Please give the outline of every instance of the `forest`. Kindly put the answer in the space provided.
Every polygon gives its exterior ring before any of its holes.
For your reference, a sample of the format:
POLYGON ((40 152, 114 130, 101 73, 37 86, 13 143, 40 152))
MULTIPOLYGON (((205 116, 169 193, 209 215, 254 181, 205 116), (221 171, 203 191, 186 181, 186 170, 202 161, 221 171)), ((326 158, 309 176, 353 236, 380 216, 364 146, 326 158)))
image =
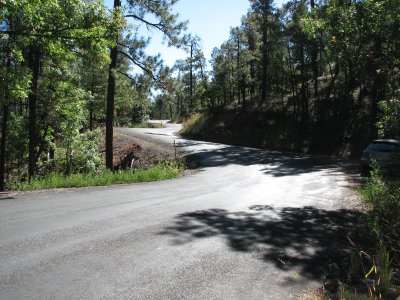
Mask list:
POLYGON ((0 7, 1 21, 0 34, 1 134, 0 189, 4 190, 10 182, 27 181, 56 171, 65 175, 97 172, 104 166, 113 170, 113 126, 127 127, 144 126, 149 118, 187 120, 186 134, 231 143, 277 149, 351 156, 357 156, 368 141, 376 137, 393 137, 398 136, 400 32, 400 2, 396 0, 321 0, 289 1, 278 9, 271 0, 252 0, 248 11, 243 13, 241 25, 232 29, 228 39, 218 48, 214 48, 210 62, 206 61, 199 36, 186 33, 184 17, 173 13, 174 0, 152 1, 115 0, 112 9, 105 7, 102 1, 3 0, 0 7), (173 68, 164 65, 160 56, 148 56, 145 50, 149 40, 139 31, 140 26, 163 33, 166 44, 186 50, 187 58, 176 62, 173 68), (105 140, 104 153, 99 152, 99 141, 105 140))
MULTIPOLYGON (((180 76, 173 109, 178 115, 191 115, 195 112, 203 112, 192 117, 183 133, 192 137, 234 144, 283 150, 359 158, 362 151, 371 139, 378 137, 398 137, 399 81, 399 1, 327 1, 289 1, 278 10, 271 1, 251 1, 251 9, 243 16, 241 26, 232 29, 229 39, 213 51, 210 72, 204 75, 201 50, 195 43, 194 53, 186 63, 177 64, 180 76)), ((157 104, 163 108, 170 98, 166 95, 157 104)), ((169 114, 165 108, 165 118, 169 114)))

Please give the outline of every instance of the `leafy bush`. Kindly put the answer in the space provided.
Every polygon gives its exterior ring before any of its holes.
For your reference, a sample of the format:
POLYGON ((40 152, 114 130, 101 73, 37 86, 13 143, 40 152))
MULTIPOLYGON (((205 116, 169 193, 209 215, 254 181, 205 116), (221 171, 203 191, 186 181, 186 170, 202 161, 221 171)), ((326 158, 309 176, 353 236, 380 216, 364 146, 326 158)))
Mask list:
POLYGON ((378 121, 376 125, 378 132, 378 136, 381 138, 388 138, 397 136, 400 131, 400 124, 399 120, 400 114, 400 89, 398 89, 392 98, 388 100, 383 100, 378 103, 379 111, 379 116, 378 121))
POLYGON ((98 151, 98 147, 100 136, 100 130, 91 131, 80 134, 64 147, 56 148, 56 158, 54 162, 48 162, 54 166, 53 170, 60 173, 70 174, 81 173, 94 173, 98 171, 101 165, 101 158, 98 151))

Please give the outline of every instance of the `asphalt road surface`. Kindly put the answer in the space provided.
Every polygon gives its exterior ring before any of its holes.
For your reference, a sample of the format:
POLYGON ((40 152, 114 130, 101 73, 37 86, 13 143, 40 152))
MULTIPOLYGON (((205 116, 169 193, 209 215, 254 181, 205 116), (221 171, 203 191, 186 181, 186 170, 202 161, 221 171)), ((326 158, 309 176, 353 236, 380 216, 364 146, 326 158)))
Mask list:
POLYGON ((174 133, 179 130, 178 124, 162 129, 121 129, 124 133, 162 141, 166 147, 172 147, 174 137, 178 148, 192 153, 200 162, 199 170, 190 175, 169 181, 95 188, 73 189, 7 194, 0 195, 0 299, 275 299, 296 298, 303 290, 320 285, 324 281, 326 260, 331 250, 346 244, 345 236, 356 216, 355 212, 343 206, 343 200, 350 196, 349 180, 341 163, 326 159, 265 151, 175 138, 174 133))

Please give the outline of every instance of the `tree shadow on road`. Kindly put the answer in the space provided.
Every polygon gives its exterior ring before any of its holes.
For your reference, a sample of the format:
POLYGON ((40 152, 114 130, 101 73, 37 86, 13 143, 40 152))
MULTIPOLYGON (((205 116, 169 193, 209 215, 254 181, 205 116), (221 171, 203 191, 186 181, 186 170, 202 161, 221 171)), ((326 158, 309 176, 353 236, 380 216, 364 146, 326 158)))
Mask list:
POLYGON ((257 165, 262 165, 262 173, 277 177, 302 174, 324 170, 331 172, 335 172, 340 171, 353 176, 357 176, 359 172, 358 167, 358 162, 354 161, 348 161, 340 160, 328 157, 318 156, 312 156, 287 152, 271 151, 233 146, 228 146, 214 150, 205 150, 189 155, 193 159, 197 159, 201 167, 217 167, 231 165, 240 165, 244 166, 257 165))
POLYGON ((178 215, 173 226, 166 228, 161 234, 173 236, 173 244, 178 245, 189 243, 194 240, 215 237, 220 237, 224 239, 231 250, 236 251, 253 253, 263 261, 275 264, 280 269, 298 273, 304 278, 321 280, 325 272, 326 263, 333 249, 348 247, 347 235, 361 214, 358 212, 344 209, 335 211, 324 210, 309 206, 298 208, 288 207, 279 209, 269 206, 251 206, 248 212, 232 212, 221 209, 202 210, 178 215))

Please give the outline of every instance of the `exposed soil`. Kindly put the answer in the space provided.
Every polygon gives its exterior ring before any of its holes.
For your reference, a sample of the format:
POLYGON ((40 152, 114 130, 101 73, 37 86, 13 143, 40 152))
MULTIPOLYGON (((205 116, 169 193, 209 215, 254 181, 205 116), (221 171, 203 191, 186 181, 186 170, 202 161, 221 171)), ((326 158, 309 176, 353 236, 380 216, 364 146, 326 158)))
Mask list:
MULTIPOLYGON (((160 144, 159 144, 124 134, 115 130, 114 134, 113 153, 113 165, 115 169, 140 168, 148 168, 162 161, 174 158, 174 153, 173 149, 169 149, 160 144)), ((103 146, 100 151, 104 154, 105 150, 103 146)), ((102 146, 105 143, 102 140, 102 146)))

